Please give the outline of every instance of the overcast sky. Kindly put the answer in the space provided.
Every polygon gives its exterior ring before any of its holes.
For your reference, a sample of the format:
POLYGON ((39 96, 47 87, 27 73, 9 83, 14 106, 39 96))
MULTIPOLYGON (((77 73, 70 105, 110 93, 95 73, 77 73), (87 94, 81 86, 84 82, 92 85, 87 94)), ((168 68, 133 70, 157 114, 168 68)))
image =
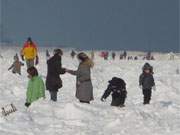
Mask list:
POLYGON ((3 21, 4 40, 11 40, 20 45, 25 41, 28 36, 30 36, 40 45, 58 45, 86 49, 110 49, 142 50, 165 51, 178 51, 179 27, 178 0, 0 0, 4 2, 1 7, 3 7, 3 17, 1 17, 1 21, 3 21))

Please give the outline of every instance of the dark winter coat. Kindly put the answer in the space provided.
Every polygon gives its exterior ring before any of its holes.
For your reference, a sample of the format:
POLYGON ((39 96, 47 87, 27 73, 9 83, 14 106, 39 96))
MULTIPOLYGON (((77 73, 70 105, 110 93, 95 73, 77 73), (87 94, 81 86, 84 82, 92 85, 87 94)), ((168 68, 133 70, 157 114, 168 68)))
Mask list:
POLYGON ((155 85, 154 79, 152 74, 150 73, 146 74, 148 73, 142 73, 139 78, 139 85, 142 86, 143 89, 152 89, 153 85, 154 87, 155 85))
POLYGON ((112 95, 112 100, 111 105, 113 106, 117 106, 124 105, 125 99, 127 95, 126 86, 126 82, 125 84, 124 80, 121 79, 116 77, 113 77, 111 81, 109 81, 109 83, 108 87, 105 91, 102 97, 102 98, 106 99, 111 93, 112 95))
POLYGON ((79 100, 83 101, 87 101, 87 102, 92 100, 94 99, 93 94, 93 88, 91 80, 91 69, 90 71, 91 65, 90 67, 91 61, 89 60, 81 63, 80 64, 77 71, 70 71, 69 73, 73 74, 71 75, 76 75, 76 96, 79 100))
POLYGON ((62 87, 62 81, 60 77, 60 74, 64 74, 65 73, 65 69, 63 68, 62 67, 61 60, 61 56, 60 56, 56 54, 57 55, 55 55, 47 61, 47 71, 46 86, 47 90, 52 91, 58 91, 58 89, 62 87))

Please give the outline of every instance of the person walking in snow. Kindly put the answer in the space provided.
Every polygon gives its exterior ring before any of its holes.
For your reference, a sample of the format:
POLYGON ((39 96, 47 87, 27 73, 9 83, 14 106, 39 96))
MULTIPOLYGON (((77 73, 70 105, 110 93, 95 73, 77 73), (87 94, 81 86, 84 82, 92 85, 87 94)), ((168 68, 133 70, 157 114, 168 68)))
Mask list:
POLYGON ((43 98, 45 98, 45 87, 44 83, 42 79, 38 74, 38 72, 36 68, 34 67, 30 67, 30 69, 29 67, 27 71, 28 73, 28 78, 30 79, 28 83, 28 86, 26 94, 26 101, 25 106, 28 107, 32 104, 30 103, 32 103, 42 97, 43 98))
POLYGON ((104 60, 108 60, 109 54, 109 52, 107 50, 104 54, 104 60))
POLYGON ((125 50, 123 53, 123 57, 125 60, 127 56, 127 52, 125 50))
POLYGON ((82 103, 88 103, 88 104, 94 99, 93 94, 93 88, 91 80, 91 69, 94 65, 93 61, 84 53, 82 52, 80 53, 79 53, 77 57, 80 62, 78 69, 75 71, 66 69, 68 70, 65 71, 71 74, 76 76, 76 98, 82 103))
POLYGON ((12 69, 12 73, 16 74, 17 72, 20 76, 21 74, 21 67, 25 65, 23 63, 19 61, 19 58, 17 54, 14 56, 14 61, 12 65, 10 65, 12 66, 7 69, 10 70, 12 69))
POLYGON ((117 106, 122 107, 126 106, 124 105, 126 97, 127 97, 126 84, 124 80, 120 78, 114 77, 113 76, 112 80, 109 81, 109 84, 102 97, 101 96, 101 101, 103 101, 104 102, 107 97, 111 94, 112 94, 112 99, 111 106, 117 106))
POLYGON ((112 59, 115 60, 116 54, 115 52, 112 52, 112 59))
POLYGON ((35 64, 36 66, 39 62, 39 59, 38 54, 37 45, 33 42, 31 38, 29 37, 25 43, 21 51, 21 57, 24 62, 24 58, 25 59, 27 66, 27 68, 33 67, 34 66, 34 62, 35 60, 35 64))
POLYGON ((61 57, 63 54, 62 50, 60 49, 55 49, 54 52, 54 56, 52 57, 48 60, 47 61, 47 69, 46 86, 47 90, 49 90, 50 96, 52 101, 57 101, 57 95, 58 89, 62 88, 62 81, 60 77, 61 74, 65 74, 65 70, 66 69, 62 68, 61 57))
POLYGON ((71 52, 71 58, 74 59, 74 58, 76 54, 76 53, 73 49, 71 52))
POLYGON ((156 90, 153 74, 153 70, 152 66, 148 63, 146 63, 143 67, 143 73, 140 75, 139 80, 139 85, 143 92, 144 98, 144 103, 143 101, 144 106, 146 104, 150 104, 151 97, 152 93, 152 87, 154 91, 156 90))

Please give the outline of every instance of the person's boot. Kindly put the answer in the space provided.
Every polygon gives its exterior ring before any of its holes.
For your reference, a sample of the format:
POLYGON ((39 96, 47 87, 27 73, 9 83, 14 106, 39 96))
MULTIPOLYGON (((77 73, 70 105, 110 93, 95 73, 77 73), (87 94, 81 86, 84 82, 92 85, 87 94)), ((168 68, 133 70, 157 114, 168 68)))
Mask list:
POLYGON ((80 103, 84 103, 89 104, 91 103, 88 101, 84 101, 80 100, 80 103))
POLYGON ((126 106, 125 105, 123 104, 118 107, 122 108, 126 106))

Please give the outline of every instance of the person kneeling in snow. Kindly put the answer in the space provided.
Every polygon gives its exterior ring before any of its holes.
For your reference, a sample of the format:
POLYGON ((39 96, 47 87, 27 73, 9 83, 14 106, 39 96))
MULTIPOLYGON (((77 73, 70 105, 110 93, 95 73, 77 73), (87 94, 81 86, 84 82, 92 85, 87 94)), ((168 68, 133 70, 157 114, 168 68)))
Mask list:
POLYGON ((108 87, 105 91, 102 97, 101 96, 101 101, 103 101, 104 102, 107 97, 112 93, 112 99, 111 106, 117 106, 122 107, 126 106, 124 105, 126 97, 127 97, 126 85, 125 81, 120 78, 114 77, 113 76, 112 80, 109 81, 109 83, 108 87))
POLYGON ((31 103, 37 100, 42 97, 45 98, 45 86, 43 81, 41 77, 39 75, 38 77, 38 72, 36 68, 34 67, 29 67, 27 71, 29 75, 28 76, 29 80, 30 79, 28 83, 28 86, 26 94, 26 101, 25 106, 28 107, 32 104, 31 103))
POLYGON ((147 63, 143 66, 142 70, 143 68, 143 73, 140 75, 139 80, 139 85, 142 90, 143 90, 144 100, 143 104, 149 104, 151 99, 152 89, 153 88, 155 92, 156 89, 154 80, 153 75, 153 67, 148 63, 147 63))

